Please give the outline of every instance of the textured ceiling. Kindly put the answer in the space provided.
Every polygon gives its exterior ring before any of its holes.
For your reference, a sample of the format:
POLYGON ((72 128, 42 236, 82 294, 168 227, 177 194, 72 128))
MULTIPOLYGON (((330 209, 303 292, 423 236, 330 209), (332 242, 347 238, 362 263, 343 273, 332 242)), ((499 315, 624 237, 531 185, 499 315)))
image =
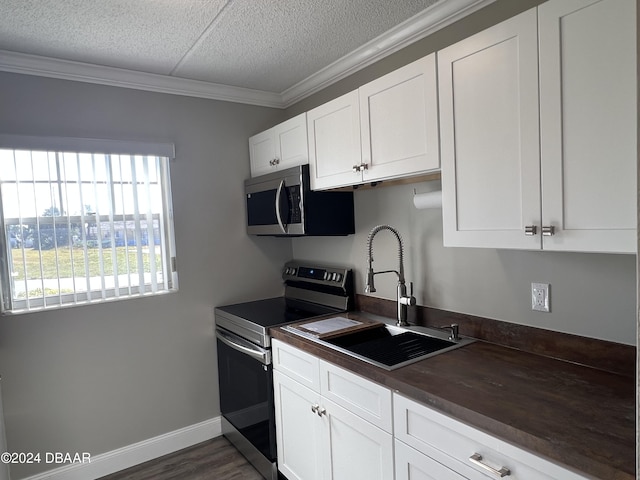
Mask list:
POLYGON ((366 43, 434 4, 437 0, 0 0, 0 50, 8 51, 201 81, 280 93, 302 81, 366 43))

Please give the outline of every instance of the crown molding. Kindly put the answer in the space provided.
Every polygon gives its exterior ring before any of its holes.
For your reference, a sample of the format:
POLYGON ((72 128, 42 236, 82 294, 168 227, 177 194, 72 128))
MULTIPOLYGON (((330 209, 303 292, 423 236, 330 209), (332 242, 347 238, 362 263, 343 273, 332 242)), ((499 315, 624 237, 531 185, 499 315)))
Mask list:
POLYGON ((282 98, 280 94, 225 85, 186 79, 169 76, 103 66, 39 56, 18 53, 4 50, 0 50, 0 71, 40 76, 68 80, 171 94, 271 107, 283 108, 282 98))
POLYGON ((494 2, 496 0, 442 0, 412 17, 312 75, 304 80, 282 92, 282 100, 286 108, 342 79, 411 44, 494 2))
POLYGON ((281 93, 270 92, 149 73, 20 53, 0 49, 0 71, 61 79, 162 93, 180 95, 276 108, 286 108, 373 63, 409 45, 491 3, 496 0, 442 0, 343 57, 281 93))

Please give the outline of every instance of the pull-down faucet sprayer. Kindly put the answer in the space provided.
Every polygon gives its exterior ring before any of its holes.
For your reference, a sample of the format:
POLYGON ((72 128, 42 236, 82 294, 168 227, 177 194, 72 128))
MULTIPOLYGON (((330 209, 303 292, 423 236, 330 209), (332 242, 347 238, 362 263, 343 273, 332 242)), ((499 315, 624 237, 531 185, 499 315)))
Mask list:
POLYGON ((416 300, 413 296, 413 283, 410 283, 410 293, 407 297, 407 292, 404 275, 403 254, 403 243, 400 235, 398 231, 389 225, 378 225, 372 229, 367 238, 367 254, 368 266, 365 293, 372 293, 376 291, 374 283, 374 275, 382 273, 394 273, 398 276, 397 293, 397 326, 408 326, 407 317, 408 306, 415 305, 416 300), (382 230, 389 230, 395 237, 399 245, 399 270, 389 270, 374 272, 372 265, 373 260, 372 247, 372 241, 376 234, 382 230))

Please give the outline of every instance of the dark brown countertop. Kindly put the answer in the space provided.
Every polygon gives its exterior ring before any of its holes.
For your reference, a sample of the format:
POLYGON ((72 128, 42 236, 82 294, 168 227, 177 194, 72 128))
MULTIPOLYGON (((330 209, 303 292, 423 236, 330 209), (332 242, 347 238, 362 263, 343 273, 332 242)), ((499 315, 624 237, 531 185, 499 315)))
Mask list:
MULTIPOLYGON (((273 336, 425 404, 495 436, 538 454, 603 480, 635 479, 635 385, 632 378, 481 341, 392 371, 386 371, 279 328, 270 330, 273 336)), ((347 317, 356 318, 367 314, 349 313, 347 317)))

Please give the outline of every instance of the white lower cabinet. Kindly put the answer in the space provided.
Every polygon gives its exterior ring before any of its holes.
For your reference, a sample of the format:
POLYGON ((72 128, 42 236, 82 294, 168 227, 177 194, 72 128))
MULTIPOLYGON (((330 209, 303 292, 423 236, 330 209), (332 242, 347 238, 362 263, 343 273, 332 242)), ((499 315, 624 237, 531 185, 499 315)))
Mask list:
POLYGON ((394 434, 397 446, 402 443, 416 450, 426 458, 414 455, 403 461, 404 467, 397 459, 396 471, 406 470, 413 471, 415 476, 397 476, 395 480, 400 480, 408 478, 427 479, 433 478, 433 473, 424 473, 430 464, 433 468, 445 467, 458 475, 450 475, 447 470, 443 470, 448 476, 434 478, 480 480, 505 477, 514 480, 584 480, 588 478, 568 469, 501 440, 398 394, 394 394, 394 434))
POLYGON ((467 480, 467 478, 437 462, 433 459, 398 440, 395 440, 395 468, 396 480, 467 480))
POLYGON ((391 433, 385 431, 373 425, 347 410, 321 396, 321 408, 326 409, 322 419, 323 423, 324 442, 323 478, 327 480, 388 480, 393 478, 393 441, 391 433))
POLYGON ((276 370, 274 374, 274 391, 275 395, 278 468, 289 480, 322 479, 322 464, 321 447, 323 436, 321 431, 322 425, 315 413, 311 411, 311 407, 320 403, 319 394, 307 388, 276 370))
POLYGON ((278 340, 273 339, 273 352, 276 430, 279 470, 290 480, 484 480, 503 477, 512 480, 584 480, 590 478, 474 428, 378 384, 278 340))
POLYGON ((276 424, 279 470, 290 480, 390 480, 394 476, 391 398, 391 391, 385 388, 274 339, 274 385, 276 412, 276 424), (316 377, 313 368, 320 374, 322 387, 306 380, 316 377))

